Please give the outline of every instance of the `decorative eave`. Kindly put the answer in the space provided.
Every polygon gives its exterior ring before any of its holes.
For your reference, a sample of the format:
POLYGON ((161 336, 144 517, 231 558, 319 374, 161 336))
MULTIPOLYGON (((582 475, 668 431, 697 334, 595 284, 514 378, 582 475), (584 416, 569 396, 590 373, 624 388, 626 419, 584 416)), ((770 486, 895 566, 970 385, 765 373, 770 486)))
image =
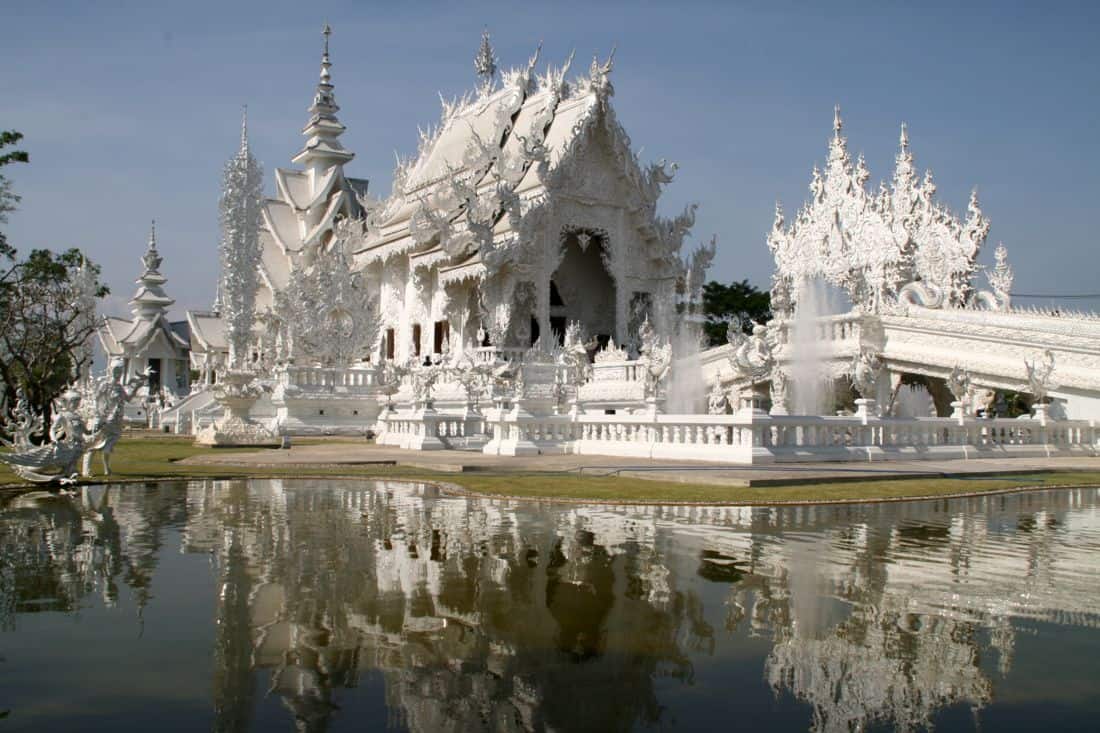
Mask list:
POLYGON ((439 282, 443 286, 461 283, 468 280, 479 281, 484 279, 487 273, 485 266, 481 262, 479 256, 474 253, 467 261, 451 267, 440 268, 438 276, 439 282))
POLYGON ((446 262, 452 257, 442 248, 437 245, 426 251, 414 254, 410 256, 410 265, 413 269, 422 268, 430 268, 441 263, 446 262))
POLYGON ((310 200, 300 201, 296 199, 288 181, 288 176, 301 176, 308 185, 308 173, 277 168, 275 172, 276 186, 280 198, 297 211, 305 211, 318 205, 330 196, 333 188, 339 185, 341 175, 341 171, 339 167, 333 165, 315 185, 313 195, 310 200))
POLYGON ((287 205, 282 200, 265 199, 261 206, 261 212, 263 227, 270 234, 274 241, 286 255, 293 251, 298 251, 289 246, 280 229, 275 223, 271 210, 272 204, 281 205, 287 205))
POLYGON ((323 216, 316 226, 303 238, 302 245, 303 248, 316 244, 324 232, 332 228, 336 216, 347 203, 347 193, 341 190, 333 196, 323 216))

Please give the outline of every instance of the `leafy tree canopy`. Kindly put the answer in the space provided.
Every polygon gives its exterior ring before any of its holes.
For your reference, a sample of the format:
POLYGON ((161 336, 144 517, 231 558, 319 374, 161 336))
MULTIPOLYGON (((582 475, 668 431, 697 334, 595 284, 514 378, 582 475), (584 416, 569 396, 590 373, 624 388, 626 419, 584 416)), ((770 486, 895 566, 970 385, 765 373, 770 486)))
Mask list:
MULTIPOLYGON (((85 347, 95 332, 94 300, 107 294, 107 288, 99 282, 99 268, 86 260, 79 250, 73 249, 58 253, 43 249, 33 250, 22 260, 0 231, 0 385, 4 404, 11 404, 18 389, 23 391, 31 405, 48 417, 51 403, 92 355, 85 347)), ((0 223, 6 222, 6 214, 14 209, 20 198, 11 192, 10 181, 0 175, 0 223)), ((16 150, 0 154, 0 167, 30 160, 26 152, 16 150)), ((23 136, 15 131, 0 131, 0 149, 17 143, 23 136)))
POLYGON ((729 322, 737 320, 745 333, 751 333, 753 322, 765 322, 771 318, 770 299, 770 292, 761 290, 750 284, 747 279, 727 285, 716 281, 711 281, 703 287, 703 313, 706 319, 703 329, 709 346, 716 346, 726 343, 726 335, 729 322))

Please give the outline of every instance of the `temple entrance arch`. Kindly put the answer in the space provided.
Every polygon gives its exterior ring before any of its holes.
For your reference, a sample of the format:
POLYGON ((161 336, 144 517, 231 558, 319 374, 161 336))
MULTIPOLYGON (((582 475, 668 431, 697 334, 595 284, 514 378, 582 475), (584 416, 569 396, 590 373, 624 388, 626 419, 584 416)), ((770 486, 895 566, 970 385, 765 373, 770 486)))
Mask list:
POLYGON ((573 321, 579 321, 589 336, 597 337, 604 344, 616 333, 616 282, 609 269, 610 256, 608 232, 601 228, 564 227, 561 233, 561 256, 557 267, 552 274, 548 285, 549 295, 549 324, 560 343, 567 324, 573 321))

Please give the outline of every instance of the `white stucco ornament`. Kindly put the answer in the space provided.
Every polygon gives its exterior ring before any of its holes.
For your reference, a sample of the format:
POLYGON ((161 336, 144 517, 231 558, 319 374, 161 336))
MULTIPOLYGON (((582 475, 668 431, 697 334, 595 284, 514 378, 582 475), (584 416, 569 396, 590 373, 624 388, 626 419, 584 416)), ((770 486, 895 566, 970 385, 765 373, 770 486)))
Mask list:
POLYGON ((45 442, 37 446, 31 440, 42 426, 42 417, 33 415, 25 400, 16 403, 4 431, 14 436, 12 441, 3 441, 10 451, 6 453, 0 453, 0 462, 6 464, 19 476, 25 480, 37 483, 59 483, 63 485, 74 483, 78 477, 77 468, 89 436, 84 419, 79 413, 80 393, 71 389, 66 391, 55 401, 53 415, 45 442))
POLYGON ((799 279, 821 278, 843 289, 859 311, 874 313, 886 310, 901 297, 904 302, 930 307, 966 305, 972 295, 972 277, 977 268, 976 260, 990 227, 980 208, 976 192, 970 194, 966 219, 961 221, 935 200, 936 188, 930 170, 920 181, 915 170, 907 129, 903 124, 893 180, 873 191, 866 188, 870 173, 861 155, 853 165, 848 152, 837 107, 824 171, 813 168, 810 187, 811 197, 788 226, 778 205, 768 243, 776 262, 773 297, 780 310, 788 308, 799 279), (901 291, 909 282, 918 284, 903 295, 901 291))

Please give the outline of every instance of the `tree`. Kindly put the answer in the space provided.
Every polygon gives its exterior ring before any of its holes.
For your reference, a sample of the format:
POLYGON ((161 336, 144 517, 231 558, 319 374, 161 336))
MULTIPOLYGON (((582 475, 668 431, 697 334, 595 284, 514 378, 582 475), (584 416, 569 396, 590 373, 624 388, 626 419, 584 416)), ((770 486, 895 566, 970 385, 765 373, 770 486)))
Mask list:
MULTIPOLYGON (((96 320, 88 317, 89 298, 102 298, 108 290, 98 281, 99 269, 74 248, 61 253, 42 249, 32 250, 25 259, 20 260, 15 250, 0 232, 0 377, 5 405, 12 404, 18 390, 23 392, 31 406, 48 419, 52 402, 92 355, 83 347, 95 332, 96 320)), ((0 175, 0 222, 6 222, 6 214, 13 210, 20 198, 10 191, 10 181, 0 175)), ((0 167, 15 162, 29 162, 29 156, 21 150, 0 155, 0 167)), ((0 131, 0 148, 17 143, 23 137, 17 131, 0 131)))
POLYGON ((703 312, 706 319, 704 330, 709 346, 716 346, 726 343, 726 334, 729 323, 736 319, 745 333, 751 333, 753 323, 766 321, 771 318, 770 295, 769 291, 762 291, 750 284, 747 279, 727 285, 716 281, 708 282, 703 289, 703 312))
MULTIPOLYGON (((25 151, 15 150, 6 153, 2 152, 3 148, 17 143, 23 137, 21 133, 14 131, 0 131, 0 168, 14 162, 29 162, 29 156, 25 151)), ((7 223, 7 213, 14 210, 20 199, 20 197, 11 192, 11 182, 0 173, 0 223, 7 223)), ((4 233, 0 230, 0 256, 14 256, 14 251, 7 243, 4 233)))

